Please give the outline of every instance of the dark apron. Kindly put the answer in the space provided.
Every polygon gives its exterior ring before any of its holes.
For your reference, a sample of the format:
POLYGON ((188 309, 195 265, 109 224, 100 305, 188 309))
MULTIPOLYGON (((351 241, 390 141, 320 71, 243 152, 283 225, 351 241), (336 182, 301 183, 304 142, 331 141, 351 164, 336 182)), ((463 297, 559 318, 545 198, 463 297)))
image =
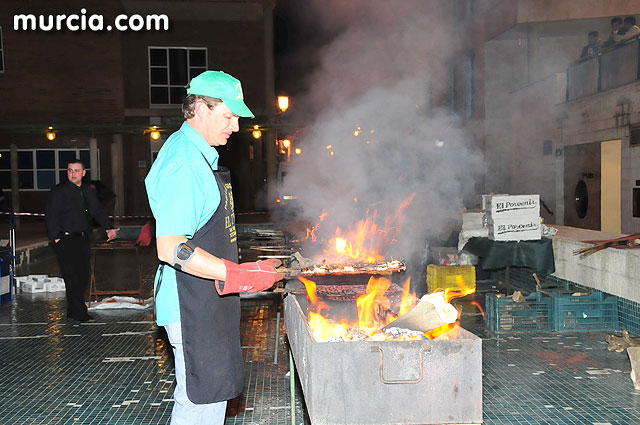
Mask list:
MULTIPOLYGON (((188 397, 194 404, 205 404, 227 400, 234 398, 242 392, 244 365, 241 349, 240 336, 240 300, 238 294, 219 296, 212 280, 201 278, 176 270, 184 354, 186 369, 186 388, 188 397)), ((209 221, 195 233, 192 239, 196 246, 214 255, 238 263, 237 239, 229 170, 213 171, 221 194, 220 205, 209 221)))

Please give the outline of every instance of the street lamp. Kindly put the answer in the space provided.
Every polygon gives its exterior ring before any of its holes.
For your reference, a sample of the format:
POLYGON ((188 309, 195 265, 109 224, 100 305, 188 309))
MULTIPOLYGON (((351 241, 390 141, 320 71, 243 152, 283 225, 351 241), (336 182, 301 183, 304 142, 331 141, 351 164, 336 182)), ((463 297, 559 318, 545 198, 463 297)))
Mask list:
POLYGON ((281 112, 285 112, 288 109, 289 105, 289 97, 285 95, 279 95, 277 99, 278 103, 278 107, 281 112))

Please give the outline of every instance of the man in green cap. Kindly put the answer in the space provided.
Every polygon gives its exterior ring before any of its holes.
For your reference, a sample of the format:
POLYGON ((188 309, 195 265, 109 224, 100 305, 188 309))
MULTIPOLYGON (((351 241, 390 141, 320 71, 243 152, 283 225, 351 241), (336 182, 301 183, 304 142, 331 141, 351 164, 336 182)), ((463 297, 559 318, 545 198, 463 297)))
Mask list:
POLYGON ((165 143, 145 180, 150 205, 156 220, 156 235, 158 256, 161 261, 155 281, 156 322, 166 329, 175 357, 176 385, 171 425, 225 424, 226 401, 239 395, 243 388, 243 361, 240 344, 240 292, 256 292, 266 290, 285 276, 275 271, 278 260, 252 262, 239 264, 231 183, 228 170, 218 167, 218 153, 214 147, 225 145, 233 133, 239 131, 239 117, 255 117, 245 104, 240 80, 220 71, 206 71, 191 80, 182 108, 186 121, 165 143))

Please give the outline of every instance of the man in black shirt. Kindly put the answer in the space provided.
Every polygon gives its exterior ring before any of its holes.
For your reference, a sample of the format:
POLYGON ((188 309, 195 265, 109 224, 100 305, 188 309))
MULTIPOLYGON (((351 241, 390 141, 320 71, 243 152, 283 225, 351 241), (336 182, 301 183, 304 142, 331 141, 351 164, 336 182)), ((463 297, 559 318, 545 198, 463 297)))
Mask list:
POLYGON ((106 232, 108 239, 116 239, 118 229, 114 229, 112 224, 97 198, 95 191, 87 184, 82 184, 82 179, 85 175, 86 171, 81 161, 76 159, 67 164, 67 176, 68 180, 59 184, 52 189, 49 195, 45 213, 49 238, 52 242, 66 286, 67 308, 67 316, 76 320, 85 321, 90 320, 91 316, 87 312, 84 296, 89 284, 90 274, 90 253, 88 236, 92 229, 92 217, 96 220, 106 232))

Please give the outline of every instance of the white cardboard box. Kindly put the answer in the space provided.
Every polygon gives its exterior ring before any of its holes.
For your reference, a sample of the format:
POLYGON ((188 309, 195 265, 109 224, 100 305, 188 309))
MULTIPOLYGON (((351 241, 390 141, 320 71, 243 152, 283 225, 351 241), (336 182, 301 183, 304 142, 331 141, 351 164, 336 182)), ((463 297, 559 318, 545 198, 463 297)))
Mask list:
POLYGON ((519 217, 499 219, 494 219, 489 226, 489 239, 500 241, 538 240, 540 240, 542 235, 542 227, 539 216, 534 216, 532 217, 523 219, 519 217))
POLYGON ((21 287, 22 291, 30 293, 39 293, 46 292, 46 288, 44 280, 36 280, 30 279, 25 282, 21 284, 21 287))
POLYGON ((46 292, 61 292, 66 290, 64 279, 57 277, 50 277, 52 278, 45 279, 45 286, 46 292))
POLYGON ((496 196, 508 196, 508 194, 485 194, 481 195, 482 199, 481 204, 481 208, 485 210, 489 210, 490 201, 491 197, 496 196))
POLYGON ((540 215, 540 195, 495 195, 490 198, 488 202, 487 213, 487 217, 488 221, 493 220, 510 217, 531 217, 540 215))
POLYGON ((478 230, 484 228, 486 224, 485 212, 463 212, 462 215, 462 230, 478 230))

